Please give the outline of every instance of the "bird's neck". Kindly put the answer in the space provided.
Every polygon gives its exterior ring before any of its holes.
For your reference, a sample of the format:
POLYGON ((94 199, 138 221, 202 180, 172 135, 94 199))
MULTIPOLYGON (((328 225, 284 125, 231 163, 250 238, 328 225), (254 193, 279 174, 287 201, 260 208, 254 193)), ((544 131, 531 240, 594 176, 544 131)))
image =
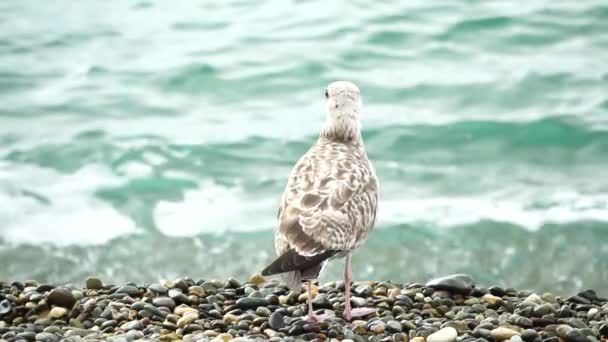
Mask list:
POLYGON ((342 113, 332 116, 330 115, 326 121, 321 133, 321 137, 331 140, 345 142, 358 142, 362 140, 361 133, 361 127, 357 114, 353 114, 342 113))

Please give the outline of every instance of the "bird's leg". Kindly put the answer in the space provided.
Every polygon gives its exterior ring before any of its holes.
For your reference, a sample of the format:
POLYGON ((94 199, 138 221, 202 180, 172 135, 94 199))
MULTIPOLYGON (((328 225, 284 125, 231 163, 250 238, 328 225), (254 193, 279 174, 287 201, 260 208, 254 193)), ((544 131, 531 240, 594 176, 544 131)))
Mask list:
POLYGON ((350 284, 352 280, 350 253, 346 255, 345 262, 344 278, 345 294, 344 293, 345 307, 343 316, 348 322, 354 317, 362 317, 376 312, 377 310, 373 308, 358 308, 352 309, 350 301, 350 284))
POLYGON ((328 319, 334 316, 333 312, 327 310, 324 314, 318 315, 315 314, 313 309, 312 286, 312 280, 309 280, 308 283, 307 294, 308 292, 308 297, 307 301, 308 309, 307 321, 311 322, 311 323, 323 321, 323 320, 328 319))

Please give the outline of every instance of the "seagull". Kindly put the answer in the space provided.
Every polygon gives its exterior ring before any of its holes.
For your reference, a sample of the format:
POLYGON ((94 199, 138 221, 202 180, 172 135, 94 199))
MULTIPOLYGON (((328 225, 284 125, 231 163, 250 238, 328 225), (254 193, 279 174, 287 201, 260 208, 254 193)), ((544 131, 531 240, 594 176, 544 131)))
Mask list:
POLYGON ((275 248, 278 258, 262 271, 262 275, 280 274, 287 285, 294 293, 300 293, 302 281, 308 281, 308 321, 316 322, 332 317, 331 312, 318 315, 314 313, 312 303, 312 281, 317 278, 329 259, 345 258, 344 279, 344 298, 345 304, 343 316, 347 321, 374 313, 374 308, 351 308, 350 297, 351 273, 351 253, 362 245, 375 225, 378 201, 379 184, 373 167, 367 156, 361 133, 360 114, 362 110, 361 92, 356 85, 347 81, 337 81, 330 84, 325 91, 327 115, 324 126, 316 142, 297 162, 289 175, 278 211, 278 223, 274 230, 275 248))

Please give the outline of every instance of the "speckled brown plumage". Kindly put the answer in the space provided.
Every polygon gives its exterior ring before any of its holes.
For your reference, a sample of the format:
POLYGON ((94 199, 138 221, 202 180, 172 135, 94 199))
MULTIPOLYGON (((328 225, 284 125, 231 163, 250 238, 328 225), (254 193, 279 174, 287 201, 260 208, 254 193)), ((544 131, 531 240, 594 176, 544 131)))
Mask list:
POLYGON ((316 143, 299 159, 289 175, 278 212, 278 224, 275 230, 275 248, 279 257, 262 272, 266 275, 281 273, 288 284, 295 290, 299 289, 301 280, 317 278, 322 267, 328 258, 345 256, 363 243, 374 226, 378 203, 378 181, 373 168, 367 156, 361 136, 358 116, 360 105, 358 88, 350 83, 344 84, 336 83, 329 86, 328 112, 328 120, 316 143))

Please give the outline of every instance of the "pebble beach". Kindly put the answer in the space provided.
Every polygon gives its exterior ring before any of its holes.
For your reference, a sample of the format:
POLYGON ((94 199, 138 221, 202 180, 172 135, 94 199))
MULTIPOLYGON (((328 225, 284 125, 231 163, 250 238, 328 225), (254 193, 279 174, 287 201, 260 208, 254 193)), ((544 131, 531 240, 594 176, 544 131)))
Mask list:
POLYGON ((313 286, 315 311, 330 310, 336 317, 317 323, 310 323, 305 320, 307 295, 291 293, 284 284, 255 275, 244 282, 235 279, 206 281, 184 278, 143 285, 133 284, 109 285, 92 276, 81 286, 56 286, 30 281, 0 282, 0 341, 179 341, 385 341, 440 342, 591 342, 608 341, 608 301, 589 289, 566 297, 500 287, 480 287, 467 275, 457 274, 431 280, 425 284, 370 281, 353 283, 354 296, 351 301, 354 307, 372 307, 378 309, 376 313, 347 322, 342 317, 344 284, 338 281, 313 286))

